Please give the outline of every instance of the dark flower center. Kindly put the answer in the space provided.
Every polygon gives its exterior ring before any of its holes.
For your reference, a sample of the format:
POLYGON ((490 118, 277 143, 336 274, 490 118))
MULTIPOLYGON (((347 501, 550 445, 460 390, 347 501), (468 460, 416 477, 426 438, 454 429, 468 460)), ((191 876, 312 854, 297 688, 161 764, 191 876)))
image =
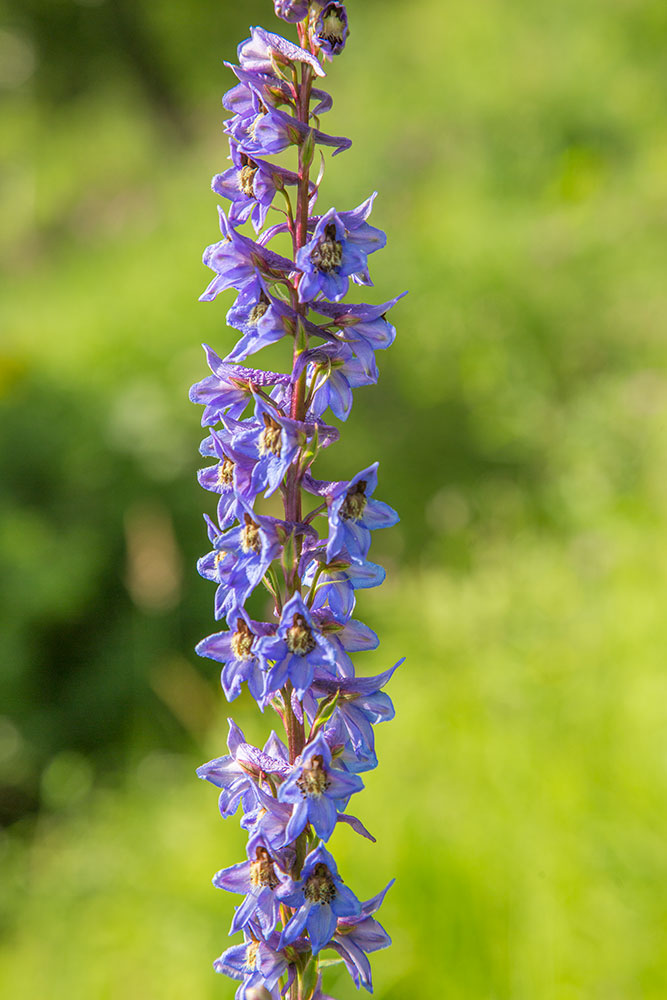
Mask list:
POLYGON ((330 42, 333 46, 337 41, 340 46, 343 41, 343 35, 345 31, 345 22, 340 13, 340 4, 332 3, 327 6, 322 15, 322 29, 318 37, 325 41, 330 42))
POLYGON ((358 521, 363 515, 367 502, 365 491, 367 485, 366 481, 359 481, 354 488, 349 491, 346 496, 340 509, 340 516, 344 519, 358 521))
POLYGON ((304 797, 309 796, 320 797, 326 790, 330 784, 327 772, 324 766, 322 755, 316 754, 312 758, 309 764, 303 767, 301 776, 296 782, 297 786, 304 797))
POLYGON ((279 880, 275 873, 271 857, 266 849, 262 847, 258 847, 256 851, 256 860, 250 863, 250 879, 252 887, 259 887, 263 888, 267 887, 273 891, 279 884, 279 880))
POLYGON ((293 625, 287 630, 286 637, 286 643, 290 652, 296 655, 304 656, 311 652, 316 646, 316 642, 308 625, 302 614, 295 614, 293 618, 293 625))
POLYGON ((259 300, 251 310, 249 316, 249 323, 255 327, 259 321, 267 311, 270 303, 264 292, 261 292, 259 300))
POLYGON ((329 904, 336 898, 336 888, 329 870, 326 865, 322 863, 318 863, 315 867, 313 872, 308 878, 305 883, 303 891, 306 898, 309 902, 329 904))
POLYGON ((241 532, 241 545, 243 552, 247 553, 251 551, 257 553, 261 551, 261 540, 259 527, 248 514, 244 514, 245 524, 241 532))
POLYGON ((237 621, 237 630, 232 636, 230 642, 232 651, 237 659, 242 660, 247 660, 252 658, 252 647, 254 639, 254 635, 249 628, 243 619, 239 618, 237 621))
POLYGON ((224 487, 232 485, 233 481, 234 462, 225 456, 223 461, 218 465, 218 485, 224 487))
POLYGON ((258 168, 256 164, 249 158, 244 155, 242 157, 243 164, 239 176, 239 187, 244 194, 249 197, 254 197, 254 178, 258 168))
POLYGON ((324 234, 324 239, 319 242, 311 253, 311 261, 316 268, 322 272, 329 273, 342 264, 342 243, 336 239, 336 228, 334 224, 330 223, 325 227, 324 234))
POLYGON ((270 453, 279 457, 282 449, 281 438, 282 427, 265 413, 263 418, 265 429, 260 435, 259 444, 260 455, 270 453))

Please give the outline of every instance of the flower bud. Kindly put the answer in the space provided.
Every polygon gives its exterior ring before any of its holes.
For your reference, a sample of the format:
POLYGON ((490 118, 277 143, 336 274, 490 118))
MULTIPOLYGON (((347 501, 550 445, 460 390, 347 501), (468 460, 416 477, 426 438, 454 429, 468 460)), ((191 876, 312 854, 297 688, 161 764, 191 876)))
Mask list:
POLYGON ((294 23, 302 20, 307 16, 309 4, 307 0, 274 0, 274 7, 276 16, 286 21, 294 23))

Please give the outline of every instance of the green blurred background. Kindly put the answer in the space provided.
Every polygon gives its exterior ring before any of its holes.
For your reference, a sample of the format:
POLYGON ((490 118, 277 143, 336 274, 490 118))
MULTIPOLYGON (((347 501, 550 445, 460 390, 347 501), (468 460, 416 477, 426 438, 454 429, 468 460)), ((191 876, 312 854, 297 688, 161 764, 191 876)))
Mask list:
MULTIPOLYGON (((342 874, 364 899, 397 875, 383 912, 395 946, 374 959, 376 996, 483 1000, 663 1000, 667 996, 665 811, 666 457, 667 8, 663 0, 349 0, 352 36, 328 77, 336 104, 323 127, 354 139, 350 152, 329 162, 320 205, 350 208, 378 189, 373 221, 388 232, 388 249, 372 259, 374 302, 411 289, 393 314, 400 337, 381 361, 381 383, 359 391, 343 440, 327 459, 325 471, 345 477, 379 457, 382 497, 402 511, 400 527, 378 535, 373 551, 390 573, 379 592, 361 593, 357 612, 381 634, 382 646, 358 665, 376 671, 408 655, 391 686, 398 718, 378 731, 381 768, 369 775, 356 811, 379 838, 375 847, 343 829, 333 841, 342 874)), ((227 713, 214 662, 197 660, 192 645, 212 629, 212 587, 197 577, 193 562, 207 547, 199 512, 214 505, 195 483, 200 412, 187 402, 187 387, 204 373, 202 340, 225 354, 236 335, 223 322, 231 296, 210 306, 196 302, 209 277, 199 255, 218 235, 210 175, 226 167, 220 96, 233 79, 224 67, 251 22, 277 28, 269 1, 7 0, 0 4, 1 182, 0 453, 0 995, 17 1000, 172 1000, 232 997, 234 986, 211 972, 211 960, 225 948, 233 898, 210 887, 212 873, 242 857, 243 839, 235 821, 219 821, 214 790, 195 779, 194 766, 224 751, 227 713)), ((269 724, 243 696, 231 709, 250 737, 260 741, 269 724)), ((330 971, 328 990, 345 1000, 357 994, 345 976, 330 971)))

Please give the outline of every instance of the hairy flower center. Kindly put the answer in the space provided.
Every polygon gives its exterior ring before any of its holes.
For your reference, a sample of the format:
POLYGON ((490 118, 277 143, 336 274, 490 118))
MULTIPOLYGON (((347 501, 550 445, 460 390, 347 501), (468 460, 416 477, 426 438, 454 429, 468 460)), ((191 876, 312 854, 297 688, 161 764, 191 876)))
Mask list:
POLYGON ((244 194, 249 197, 254 197, 254 178, 258 169, 255 163, 250 159, 244 157, 244 163, 239 174, 239 187, 244 194))
POLYGON ((259 526, 252 520, 248 514, 244 514, 245 524, 241 532, 241 546, 244 553, 252 552, 259 553, 261 549, 261 539, 259 526))
POLYGON ((343 519, 347 519, 357 521, 362 517, 367 503, 367 499, 365 495, 365 490, 367 485, 366 481, 359 481, 353 489, 348 492, 340 509, 340 515, 343 519))
POLYGON ((267 113, 267 108, 263 103, 259 102, 259 108, 257 113, 249 126, 248 131, 251 137, 255 140, 255 134, 257 127, 261 120, 267 113))
POLYGON ((249 316, 249 323, 255 327, 259 321, 267 311, 269 307, 269 301, 264 292, 262 292, 259 300, 251 310, 249 316))
POLYGON ((330 904, 336 898, 336 888, 329 870, 326 865, 322 863, 317 863, 313 872, 306 881, 303 889, 305 897, 309 902, 330 904))
POLYGON ((296 655, 304 656, 311 652, 316 646, 316 642, 308 625, 304 617, 300 614, 295 614, 293 618, 293 625, 287 630, 286 637, 286 641, 289 651, 296 655))
POLYGON ((252 658, 252 648, 254 636, 243 619, 239 618, 237 621, 237 630, 232 636, 230 642, 231 648, 237 660, 247 660, 252 658))
POLYGON ((259 942, 255 941, 252 941, 247 944, 246 951, 245 962, 247 970, 254 970, 256 966, 259 946, 259 942))
POLYGON ((218 465, 218 485, 222 487, 227 487, 233 485, 233 478, 234 462, 225 456, 224 460, 218 465))
POLYGON ((323 27, 318 37, 326 40, 332 43, 342 43, 345 24, 337 9, 334 8, 324 13, 322 21, 323 27))
POLYGON ((301 776, 296 782, 297 786, 304 797, 309 796, 320 797, 326 790, 330 784, 327 772, 323 764, 323 757, 318 754, 313 756, 308 766, 304 766, 301 776))
POLYGON ((279 884, 279 880, 275 873, 271 857, 266 849, 262 847, 258 847, 256 851, 256 860, 250 863, 250 879, 252 887, 259 887, 263 888, 267 887, 273 891, 279 884))
POLYGON ((325 273, 329 273, 342 264, 342 243, 336 239, 336 228, 334 224, 329 224, 325 227, 324 234, 324 239, 319 242, 311 253, 311 261, 318 270, 325 273))
POLYGON ((282 449, 281 436, 282 427, 266 414, 264 414, 263 419, 265 427, 264 431, 261 433, 259 441, 259 450, 261 456, 270 453, 279 457, 282 449))

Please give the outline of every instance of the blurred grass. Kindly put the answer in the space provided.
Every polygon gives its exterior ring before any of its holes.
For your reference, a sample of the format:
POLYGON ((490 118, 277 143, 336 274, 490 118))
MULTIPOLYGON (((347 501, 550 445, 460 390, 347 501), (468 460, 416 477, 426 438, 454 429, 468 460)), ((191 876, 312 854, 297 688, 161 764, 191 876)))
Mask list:
MULTIPOLYGON (((380 842, 373 848, 344 830, 334 845, 344 878, 365 897, 397 875, 383 913, 396 946, 374 958, 377 995, 388 1000, 411 993, 467 1000, 662 1000, 667 990, 664 947, 665 676, 664 672, 667 408, 665 369, 667 154, 664 73, 667 15, 663 2, 621 0, 440 3, 352 2, 349 49, 329 70, 336 106, 323 127, 353 138, 352 151, 328 163, 321 204, 350 208, 378 188, 374 222, 389 232, 389 248, 373 260, 374 302, 411 289, 395 311, 398 343, 380 362, 381 385, 358 392, 345 441, 322 461, 322 474, 347 475, 380 457, 383 496, 404 515, 401 527, 379 535, 373 552, 391 571, 381 592, 361 595, 357 612, 382 634, 382 650, 359 664, 370 671, 409 655, 391 685, 398 718, 378 732, 382 760, 357 808, 380 842)), ((204 504, 192 480, 199 432, 186 389, 202 373, 201 340, 226 350, 225 307, 195 301, 208 279, 199 254, 216 236, 215 202, 206 189, 226 155, 217 96, 229 83, 219 60, 232 57, 246 21, 268 24, 267 3, 252 2, 242 14, 198 0, 186 27, 175 4, 141 5, 172 67, 192 139, 178 146, 118 64, 66 102, 53 103, 40 77, 6 91, 3 107, 2 339, 0 343, 1 684, 0 783, 41 798, 39 819, 15 823, 0 839, 1 996, 72 1000, 232 995, 209 967, 224 946, 231 900, 210 888, 209 876, 243 851, 239 830, 216 819, 215 792, 194 780, 193 766, 221 752, 225 738, 215 670, 188 651, 211 626, 209 589, 188 569, 204 544, 197 513, 204 504), (131 549, 149 521, 157 524, 179 606, 153 604, 131 572, 131 549), (208 729, 208 697, 218 705, 220 721, 208 729)), ((263 724, 242 700, 232 710, 259 740, 263 724)), ((90 30, 106 6, 77 10, 90 30)), ((8 29, 29 40, 17 6, 8 29)), ((342 978, 331 990, 344 999, 354 991, 342 978)))

